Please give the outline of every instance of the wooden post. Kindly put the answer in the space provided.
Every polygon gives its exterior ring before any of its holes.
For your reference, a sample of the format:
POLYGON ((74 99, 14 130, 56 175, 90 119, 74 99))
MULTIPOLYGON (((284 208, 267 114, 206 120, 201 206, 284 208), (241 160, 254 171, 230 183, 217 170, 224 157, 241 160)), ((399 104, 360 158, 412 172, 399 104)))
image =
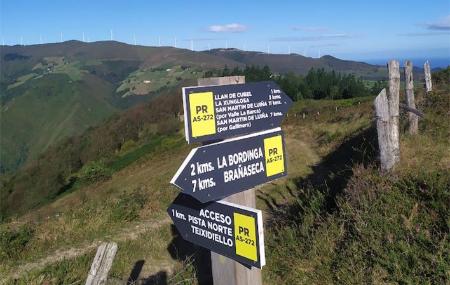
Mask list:
POLYGON ((391 128, 390 132, 392 137, 392 152, 394 164, 400 161, 400 156, 399 133, 399 99, 400 83, 400 79, 399 62, 395 60, 391 60, 388 64, 389 76, 389 93, 387 94, 388 102, 388 107, 390 119, 390 124, 391 128))
MULTIPOLYGON (((211 258, 213 281, 214 285, 261 285, 262 283, 261 270, 257 268, 248 269, 248 268, 233 260, 221 255, 211 252, 211 258)), ((255 189, 251 189, 246 191, 232 195, 224 199, 224 201, 230 202, 249 207, 256 208, 256 200, 255 189)), ((245 76, 230 76, 228 77, 224 77, 204 78, 198 79, 198 86, 218 85, 239 84, 245 84, 245 76)))
POLYGON ((95 257, 92 264, 85 284, 88 285, 95 285, 106 284, 107 279, 109 271, 111 268, 118 247, 116 243, 112 242, 108 243, 103 243, 99 246, 95 257))
POLYGON ((431 73, 429 61, 427 60, 424 64, 425 82, 426 89, 426 93, 428 93, 432 91, 432 86, 431 73))
POLYGON ((387 171, 393 168, 395 162, 393 152, 393 147, 394 143, 392 141, 393 138, 392 133, 392 124, 391 118, 389 114, 389 107, 388 98, 386 94, 386 90, 382 89, 381 91, 374 101, 376 116, 377 133, 378 137, 379 151, 380 162, 382 171, 387 171))
MULTIPOLYGON (((406 102, 408 107, 414 109, 416 108, 415 105, 414 91, 413 70, 413 66, 412 62, 408 60, 408 61, 405 62, 405 70, 406 94, 406 102)), ((418 116, 412 112, 408 112, 409 126, 409 133, 412 135, 417 134, 418 130, 418 116)))

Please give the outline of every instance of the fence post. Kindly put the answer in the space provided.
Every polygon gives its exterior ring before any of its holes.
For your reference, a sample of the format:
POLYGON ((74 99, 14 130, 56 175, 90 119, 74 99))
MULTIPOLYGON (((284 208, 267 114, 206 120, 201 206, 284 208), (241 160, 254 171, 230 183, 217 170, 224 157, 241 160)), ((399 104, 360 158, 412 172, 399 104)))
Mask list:
POLYGON ((428 93, 432 91, 432 86, 431 73, 429 61, 427 60, 424 64, 425 82, 426 89, 426 93, 428 93))
MULTIPOLYGON (((214 285, 261 285, 262 283, 261 270, 257 268, 253 267, 250 269, 233 260, 221 255, 211 252, 211 260, 213 280, 214 285)), ((224 199, 224 201, 230 202, 249 207, 256 208, 256 201, 255 188, 229 196, 224 199)), ((245 76, 229 76, 227 77, 219 77, 198 79, 198 86, 216 85, 239 84, 245 84, 245 76)))
POLYGON ((85 285, 100 285, 106 284, 107 279, 109 271, 110 270, 115 256, 118 248, 117 244, 113 242, 108 243, 103 243, 99 246, 90 269, 85 285))
MULTIPOLYGON (((414 87, 413 74, 413 65, 411 61, 407 60, 405 63, 405 68, 406 96, 407 106, 410 108, 415 109, 414 87)), ((408 112, 409 126, 409 133, 412 135, 417 134, 418 130, 418 116, 412 112, 408 112)))
POLYGON ((388 98, 386 94, 386 89, 383 89, 376 98, 374 102, 376 117, 377 134, 378 138, 379 152, 380 162, 382 171, 387 171, 393 168, 395 162, 393 153, 393 149, 392 122, 391 117, 389 114, 389 107, 388 98))
POLYGON ((387 94, 388 102, 388 107, 390 120, 390 124, 391 128, 390 133, 392 137, 392 152, 394 164, 400 161, 399 131, 399 99, 400 83, 400 79, 399 62, 395 60, 391 60, 388 64, 389 76, 389 93, 387 94))

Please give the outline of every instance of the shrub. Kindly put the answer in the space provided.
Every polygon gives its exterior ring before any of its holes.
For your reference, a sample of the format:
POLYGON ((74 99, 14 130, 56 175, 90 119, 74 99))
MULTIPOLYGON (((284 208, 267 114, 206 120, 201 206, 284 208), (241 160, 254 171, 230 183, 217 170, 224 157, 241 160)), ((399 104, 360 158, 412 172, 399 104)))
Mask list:
POLYGON ((178 131, 180 124, 178 120, 174 118, 167 118, 169 119, 163 120, 157 124, 157 133, 161 135, 169 135, 173 134, 178 131))
POLYGON ((118 221, 132 221, 138 218, 139 212, 144 206, 146 202, 146 198, 143 193, 141 193, 137 190, 131 193, 125 193, 119 196, 119 200, 115 203, 111 213, 111 219, 118 221))
POLYGON ((136 142, 133 140, 131 139, 126 141, 121 145, 119 154, 122 155, 128 152, 133 149, 134 149, 138 146, 136 142))
POLYGON ((85 183, 88 184, 100 181, 104 181, 110 178, 112 174, 112 170, 106 166, 103 162, 97 161, 92 161, 83 166, 83 168, 79 171, 78 175, 77 175, 81 183, 85 183))
POLYGON ((0 229, 0 259, 16 259, 22 253, 26 246, 32 238, 34 233, 34 229, 28 225, 24 225, 19 228, 15 230, 9 229, 0 229))

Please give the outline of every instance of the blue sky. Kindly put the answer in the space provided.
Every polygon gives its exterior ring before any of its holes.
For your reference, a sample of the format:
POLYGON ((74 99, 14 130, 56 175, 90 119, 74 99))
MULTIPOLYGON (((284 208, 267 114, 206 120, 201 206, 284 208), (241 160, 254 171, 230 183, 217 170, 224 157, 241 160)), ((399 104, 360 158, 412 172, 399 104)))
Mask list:
POLYGON ((195 51, 226 46, 249 50, 269 51, 273 53, 285 53, 289 51, 313 57, 329 54, 342 58, 364 60, 393 57, 438 58, 450 58, 450 0, 421 1, 417 0, 399 1, 390 0, 362 1, 353 0, 327 1, 323 0, 305 1, 179 1, 166 0, 162 1, 103 1, 67 0, 63 1, 39 0, 30 1, 16 0, 0 0, 1 24, 1 40, 6 44, 34 44, 42 42, 59 42, 62 32, 63 40, 76 39, 90 41, 109 40, 112 32, 114 40, 131 43, 136 42, 143 45, 175 45, 176 37, 178 47, 190 48, 192 39, 195 51))

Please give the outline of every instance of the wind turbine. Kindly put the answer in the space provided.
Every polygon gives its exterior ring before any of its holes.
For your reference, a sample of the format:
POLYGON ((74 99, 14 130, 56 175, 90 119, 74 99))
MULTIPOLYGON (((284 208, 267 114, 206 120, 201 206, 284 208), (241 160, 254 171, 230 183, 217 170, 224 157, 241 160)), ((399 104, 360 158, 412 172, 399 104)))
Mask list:
POLYGON ((83 31, 82 36, 82 41, 85 42, 85 34, 83 31))
POLYGON ((113 41, 113 31, 114 30, 110 29, 110 40, 113 41))
POLYGON ((291 52, 291 46, 288 46, 288 53, 290 56, 291 52))
POLYGON ((208 51, 212 50, 211 49, 210 43, 208 43, 208 51))
POLYGON ((228 49, 228 39, 226 42, 226 49, 228 49))
POLYGON ((174 41, 174 47, 177 48, 177 39, 175 36, 174 41))
POLYGON ((160 48, 161 44, 161 39, 159 35, 158 37, 158 45, 160 48))
POLYGON ((194 42, 191 38, 190 44, 191 46, 191 51, 194 51, 194 42))
POLYGON ((63 34, 61 31, 60 36, 60 41, 62 44, 63 40, 63 34))
POLYGON ((20 45, 23 46, 23 36, 21 36, 20 41, 20 45))
POLYGON ((267 48, 267 54, 270 54, 270 45, 268 45, 267 48))
POLYGON ((42 44, 42 34, 41 36, 40 34, 39 39, 40 44, 42 44))
POLYGON ((318 58, 322 57, 321 56, 321 51, 319 47, 318 54, 318 58))

